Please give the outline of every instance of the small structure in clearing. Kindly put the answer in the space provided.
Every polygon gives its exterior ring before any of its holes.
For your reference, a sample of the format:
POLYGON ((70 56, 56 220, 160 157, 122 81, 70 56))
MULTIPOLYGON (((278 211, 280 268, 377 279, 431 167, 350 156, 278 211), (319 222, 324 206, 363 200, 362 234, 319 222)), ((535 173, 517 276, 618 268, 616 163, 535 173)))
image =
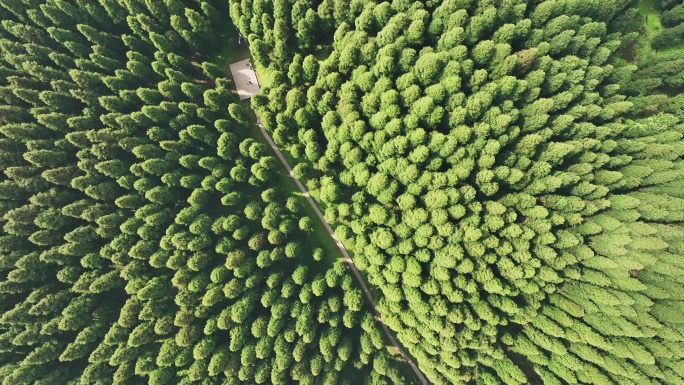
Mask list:
POLYGON ((249 99, 254 94, 258 93, 260 89, 257 78, 250 59, 246 59, 232 64, 229 67, 235 83, 240 100, 249 99))

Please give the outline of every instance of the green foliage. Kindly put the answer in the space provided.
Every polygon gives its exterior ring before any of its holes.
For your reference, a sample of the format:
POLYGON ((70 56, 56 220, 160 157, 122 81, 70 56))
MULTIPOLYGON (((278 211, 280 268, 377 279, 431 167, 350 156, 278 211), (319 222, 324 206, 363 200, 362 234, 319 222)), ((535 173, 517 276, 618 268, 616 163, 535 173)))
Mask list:
MULTIPOLYGON (((251 2, 232 0, 231 14, 243 34, 260 43, 250 47, 275 81, 263 89, 257 112, 296 161, 295 176, 306 180, 315 199, 358 266, 382 295, 377 307, 383 320, 432 383, 618 383, 681 382, 681 377, 668 368, 682 356, 653 353, 667 338, 658 333, 682 329, 674 319, 680 305, 680 268, 665 273, 682 252, 672 244, 681 231, 682 132, 680 99, 682 57, 678 50, 638 59, 637 68, 619 60, 629 49, 629 38, 618 33, 637 31, 636 1, 606 2, 526 1, 349 2, 343 10, 326 1, 314 10, 279 4, 272 20, 264 9, 252 10, 251 2), (315 30, 306 24, 280 42, 272 36, 285 36, 282 26, 310 11, 316 13, 315 30), (663 111, 679 113, 629 120, 663 111)), ((678 46, 678 4, 666 1, 659 10, 667 27, 650 42, 654 48, 678 46)), ((385 356, 376 356, 370 383, 392 383, 385 356)), ((340 280, 331 273, 324 278, 332 288, 340 280)))
MULTIPOLYGON (((0 159, 3 178, 0 184, 0 215, 3 231, 0 241, 0 382, 23 384, 152 384, 313 383, 351 383, 372 373, 371 359, 382 352, 382 346, 360 351, 360 318, 369 314, 359 293, 348 294, 351 284, 325 254, 330 252, 323 240, 311 235, 312 218, 300 210, 301 200, 282 184, 287 176, 255 127, 250 114, 231 91, 225 68, 211 64, 223 44, 235 58, 243 55, 228 17, 228 4, 220 1, 140 0, 65 1, 0 1, 0 159), (328 271, 338 278, 328 287, 328 271)), ((315 83, 319 64, 312 55, 294 66, 293 80, 315 83)), ((300 104, 297 121, 306 121, 311 114, 303 108, 306 94, 292 92, 284 100, 300 104)), ((303 152, 313 160, 323 155, 313 135, 303 152)), ((278 40, 292 35, 286 23, 277 22, 278 40)), ((309 12, 298 31, 314 26, 317 17, 309 12)), ((331 202, 340 194, 332 183, 324 189, 331 202)))
POLYGON ((432 384, 475 383, 682 383, 682 341, 683 163, 682 85, 681 6, 674 0, 660 0, 654 10, 665 28, 646 37, 657 54, 637 58, 636 69, 618 58, 628 50, 618 31, 635 31, 636 1, 340 1, 246 1, 50 1, 0 1, 0 160, 4 177, 0 183, 0 278, 0 378, 7 384, 134 383, 407 384, 399 363, 386 352, 380 322, 389 327, 432 384), (249 41, 252 57, 269 85, 251 103, 280 146, 296 159, 294 175, 303 181, 372 288, 366 294, 340 262, 332 263, 334 246, 288 187, 290 183, 225 77, 225 69, 211 63, 221 43, 239 55, 227 15, 249 41), (377 321, 365 306, 366 295, 375 297, 377 321))

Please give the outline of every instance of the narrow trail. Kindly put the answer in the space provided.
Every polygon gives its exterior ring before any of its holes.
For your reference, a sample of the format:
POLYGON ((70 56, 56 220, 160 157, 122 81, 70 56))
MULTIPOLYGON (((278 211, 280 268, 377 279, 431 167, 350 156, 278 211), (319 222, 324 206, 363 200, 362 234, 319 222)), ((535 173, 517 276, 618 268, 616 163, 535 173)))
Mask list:
POLYGON ((257 117, 257 124, 262 134, 288 172, 315 212, 320 221, 324 224, 326 230, 336 243, 343 256, 342 260, 345 264, 361 287, 368 302, 371 306, 375 317, 379 323, 390 342, 399 352, 402 357, 411 368, 423 385, 431 384, 430 383, 396 340, 389 329, 382 320, 381 316, 377 310, 375 302, 371 294, 370 290, 350 256, 347 250, 335 235, 334 231, 325 219, 323 215, 305 187, 294 175, 293 170, 261 123, 257 117))

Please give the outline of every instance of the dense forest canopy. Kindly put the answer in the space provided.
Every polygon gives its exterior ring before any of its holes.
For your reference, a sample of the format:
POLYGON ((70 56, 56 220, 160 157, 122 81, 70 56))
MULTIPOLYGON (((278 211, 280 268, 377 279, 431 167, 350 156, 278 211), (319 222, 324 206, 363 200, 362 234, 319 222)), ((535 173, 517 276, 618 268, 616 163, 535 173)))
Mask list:
MULTIPOLYGON (((251 103, 280 146, 289 149, 310 189, 327 207, 326 215, 372 283, 382 288, 381 315, 433 383, 596 383, 606 384, 681 383, 682 245, 682 125, 676 115, 657 115, 633 121, 624 117, 643 115, 627 98, 650 69, 633 74, 635 67, 627 63, 621 32, 632 32, 639 20, 635 1, 340 1, 243 1, 231 1, 231 15, 251 43, 254 57, 276 80, 251 103)), ((679 84, 652 69, 651 76, 674 87, 679 84)))
POLYGON ((636 71, 632 76, 630 82, 622 87, 622 92, 629 96, 628 100, 633 103, 632 113, 640 115, 650 115, 662 112, 669 112, 681 116, 684 112, 684 95, 681 91, 684 86, 684 39, 682 39, 684 28, 684 5, 675 1, 642 1, 639 8, 641 16, 635 20, 645 20, 645 24, 638 23, 626 26, 625 32, 632 32, 625 35, 628 40, 627 47, 631 50, 630 55, 634 58, 636 71))
POLYGON ((387 325, 427 379, 433 384, 684 384, 684 141, 684 7, 677 0, 55 0, 0 0, 0 380, 1 384, 409 384, 419 381, 382 332, 387 325), (370 284, 378 307, 372 308, 320 223, 255 125, 255 113, 281 149, 370 284), (248 102, 240 102, 226 65, 248 56, 238 42, 236 29, 245 37, 263 89, 248 102))
POLYGON ((385 348, 383 337, 342 264, 311 233, 310 218, 302 209, 302 200, 283 187, 280 165, 262 142, 254 139, 250 116, 232 91, 232 80, 211 59, 230 27, 226 2, 164 0, 25 1, 0 1, 0 117, 1 149, 0 211, 3 229, 0 238, 0 381, 4 384, 290 384, 356 384, 360 377, 374 383, 408 383, 385 348))

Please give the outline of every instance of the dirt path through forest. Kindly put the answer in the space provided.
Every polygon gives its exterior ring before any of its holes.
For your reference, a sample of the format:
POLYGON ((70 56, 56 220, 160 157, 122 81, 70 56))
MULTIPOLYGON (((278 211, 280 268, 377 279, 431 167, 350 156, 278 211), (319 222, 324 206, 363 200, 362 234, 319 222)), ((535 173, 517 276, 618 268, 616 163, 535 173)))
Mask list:
MULTIPOLYGON (((290 165, 263 126, 258 117, 256 123, 265 139, 286 169, 290 176, 295 182, 299 189, 315 212, 318 218, 323 224, 326 230, 335 242, 337 246, 342 254, 342 260, 346 267, 361 287, 363 291, 367 301, 371 307, 376 320, 377 320, 391 344, 395 347, 405 361, 411 368, 415 375, 423 385, 431 385, 431 384, 396 340, 389 328, 383 322, 381 316, 376 308, 376 304, 372 296, 369 288, 350 256, 347 250, 342 243, 336 236, 333 230, 326 220, 315 202, 311 197, 308 191, 298 178, 296 178, 290 165)), ((243 52, 237 58, 241 60, 249 58, 247 52, 243 52)))
POLYGON ((280 160, 303 194, 321 222, 323 223, 327 231, 337 245, 343 256, 342 260, 348 270, 360 285, 363 291, 367 301, 370 305, 377 321, 381 326, 390 343, 396 348, 404 360, 409 365, 423 385, 428 385, 430 383, 396 340, 390 330, 384 323, 377 309, 369 288, 355 265, 348 252, 344 246, 335 235, 334 231, 325 219, 323 215, 305 187, 294 175, 293 170, 261 123, 257 117, 257 124, 263 136, 280 160))

